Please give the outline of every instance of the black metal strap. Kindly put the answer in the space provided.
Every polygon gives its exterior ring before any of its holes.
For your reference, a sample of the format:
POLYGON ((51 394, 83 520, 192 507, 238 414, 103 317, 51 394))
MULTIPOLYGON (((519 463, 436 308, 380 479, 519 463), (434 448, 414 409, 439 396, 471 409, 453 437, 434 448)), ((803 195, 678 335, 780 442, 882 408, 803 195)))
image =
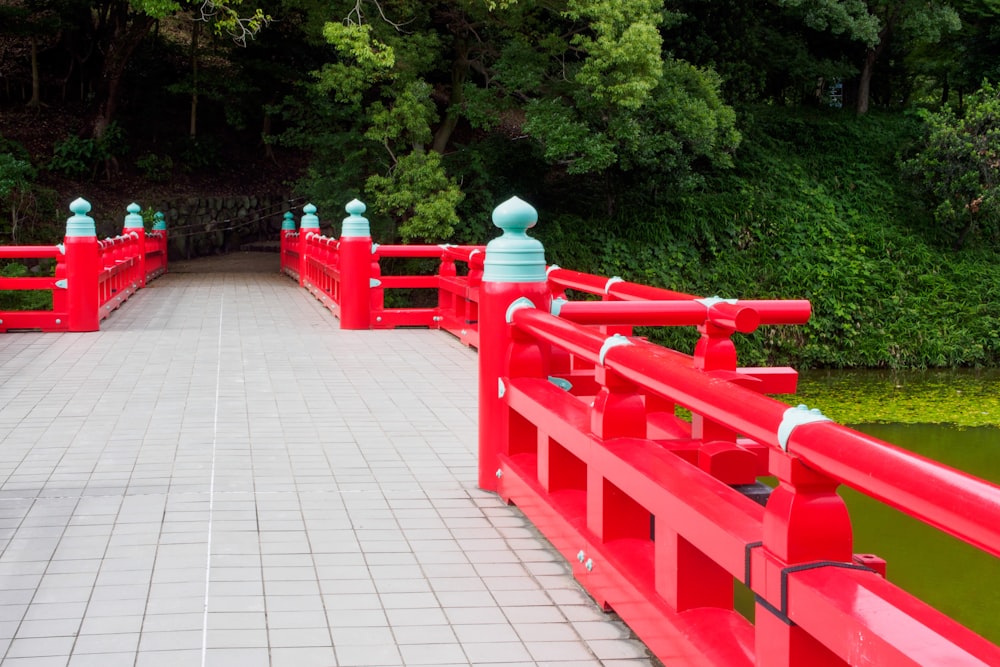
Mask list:
POLYGON ((866 571, 878 574, 875 570, 866 566, 851 562, 831 561, 817 561, 785 567, 781 570, 780 599, 780 608, 776 608, 760 596, 755 594, 755 600, 762 606, 788 625, 795 625, 788 616, 788 575, 797 572, 825 567, 830 567, 866 571))
POLYGON ((751 583, 751 561, 752 551, 754 548, 763 547, 763 542, 761 541, 745 544, 745 559, 744 578, 743 583, 747 588, 752 590, 751 583))

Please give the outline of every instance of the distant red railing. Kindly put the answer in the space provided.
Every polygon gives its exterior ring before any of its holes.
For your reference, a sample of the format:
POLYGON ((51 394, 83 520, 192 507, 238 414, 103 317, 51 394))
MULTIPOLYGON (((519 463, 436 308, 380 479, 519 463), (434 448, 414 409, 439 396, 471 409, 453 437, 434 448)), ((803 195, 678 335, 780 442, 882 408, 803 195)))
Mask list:
POLYGON ((350 215, 344 222, 347 234, 335 239, 320 234, 314 206, 304 206, 303 227, 296 232, 291 214, 286 215, 281 238, 281 270, 295 278, 340 319, 342 328, 383 329, 411 326, 423 326, 443 329, 455 335, 468 345, 478 346, 478 288, 483 268, 483 246, 421 245, 372 245, 366 220, 359 215, 365 211, 363 203, 355 201, 347 206, 350 215), (438 259, 437 273, 429 275, 383 275, 382 258, 438 259), (385 290, 413 290, 436 290, 435 306, 385 308, 385 290), (456 263, 463 263, 466 267, 460 276, 456 263))
POLYGON ((96 331, 101 321, 150 280, 162 275, 167 269, 167 236, 162 214, 158 214, 154 231, 146 234, 137 204, 130 204, 122 235, 102 240, 97 240, 93 219, 88 216, 90 204, 81 198, 69 205, 74 214, 67 220, 67 232, 63 244, 50 246, 0 246, 0 260, 51 259, 55 261, 54 277, 0 278, 0 290, 42 290, 52 292, 52 311, 0 311, 0 333, 14 330, 63 331, 96 331))
POLYGON ((732 334, 753 332, 760 325, 803 324, 811 317, 810 303, 802 300, 737 300, 708 298, 547 266, 540 243, 524 234, 538 215, 516 198, 498 207, 493 220, 505 233, 486 247, 372 246, 360 202, 352 202, 341 240, 327 239, 311 232, 298 260, 310 289, 337 304, 343 328, 441 327, 479 348, 479 486, 517 504, 572 565, 575 575, 600 604, 615 610, 665 663, 807 667, 833 665, 1000 665, 1000 648, 886 580, 886 562, 871 554, 854 554, 850 516, 836 489, 843 483, 1000 558, 1000 487, 833 423, 815 411, 791 407, 762 394, 795 392, 797 373, 791 368, 739 368, 732 334), (634 326, 696 326, 700 337, 691 354, 661 347, 631 335, 634 326), (380 276, 381 257, 439 258, 437 274, 426 276, 380 276), (436 307, 386 309, 382 305, 385 288, 437 289, 436 307), (734 609, 737 580, 756 596, 753 623, 734 609), (568 301, 567 290, 602 300, 568 301), (468 264, 467 276, 456 275, 455 261, 468 264), (779 481, 774 490, 757 480, 767 477, 779 481), (360 309, 348 327, 346 307, 360 309))

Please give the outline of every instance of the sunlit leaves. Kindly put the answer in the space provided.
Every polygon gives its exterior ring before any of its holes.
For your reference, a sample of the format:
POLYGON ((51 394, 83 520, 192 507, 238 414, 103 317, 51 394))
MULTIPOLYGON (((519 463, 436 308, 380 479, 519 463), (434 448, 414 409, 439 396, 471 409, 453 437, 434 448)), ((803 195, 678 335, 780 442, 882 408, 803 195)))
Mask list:
POLYGON ((455 209, 464 196, 457 185, 444 171, 440 154, 433 152, 414 152, 401 157, 388 175, 374 175, 369 178, 366 187, 375 210, 387 213, 402 221, 398 230, 403 241, 431 242, 449 238, 459 221, 455 209))
POLYGON ((424 81, 413 81, 395 96, 390 105, 375 101, 370 107, 370 127, 364 135, 388 147, 398 141, 414 145, 423 145, 431 140, 431 126, 437 115, 430 96, 431 86, 424 81))
POLYGON ((662 2, 658 0, 569 0, 566 15, 575 20, 581 20, 588 24, 593 34, 583 33, 574 37, 572 44, 588 54, 576 76, 578 82, 590 89, 595 98, 609 104, 627 109, 638 109, 656 87, 662 74, 662 40, 658 28, 662 11, 662 2))
POLYGON ((372 37, 370 25, 348 25, 340 23, 327 23, 323 30, 324 37, 336 50, 341 58, 338 62, 327 63, 316 73, 319 91, 332 93, 337 101, 359 105, 363 94, 374 84, 389 77, 391 70, 395 63, 394 49, 372 37))

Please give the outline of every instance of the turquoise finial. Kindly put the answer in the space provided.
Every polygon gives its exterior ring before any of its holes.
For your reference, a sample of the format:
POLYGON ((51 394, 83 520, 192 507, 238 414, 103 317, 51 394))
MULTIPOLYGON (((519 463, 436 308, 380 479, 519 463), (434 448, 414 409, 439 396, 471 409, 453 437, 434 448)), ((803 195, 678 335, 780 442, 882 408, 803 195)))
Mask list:
POLYGON ((153 231, 167 231, 167 226, 164 215, 162 212, 157 211, 154 215, 153 231))
POLYGON ((300 226, 302 231, 309 230, 315 230, 318 232, 320 226, 318 217, 316 214, 317 209, 313 204, 309 203, 303 207, 303 213, 300 226))
POLYGON ((289 211, 287 211, 283 214, 283 218, 281 228, 282 231, 294 231, 296 227, 294 219, 294 215, 289 211))
POLYGON ((66 237, 87 237, 96 236, 96 229, 94 220, 87 214, 92 208, 90 203, 82 198, 78 198, 72 202, 68 207, 75 214, 67 219, 66 232, 66 237))
POLYGON ((144 222, 142 217, 140 214, 141 208, 138 204, 133 202, 127 206, 128 213, 125 217, 124 222, 124 229, 142 229, 144 226, 144 222))
POLYGON ((489 242, 487 246, 482 280, 489 282, 543 282, 547 280, 544 249, 540 241, 527 235, 526 231, 536 224, 538 217, 536 209, 516 196, 495 207, 492 217, 494 225, 503 230, 503 235, 489 242))
POLYGON ((350 214, 343 221, 341 238, 350 237, 359 237, 366 238, 370 237, 370 223, 362 214, 366 212, 367 208, 365 204, 358 199, 354 199, 346 205, 345 210, 350 214))

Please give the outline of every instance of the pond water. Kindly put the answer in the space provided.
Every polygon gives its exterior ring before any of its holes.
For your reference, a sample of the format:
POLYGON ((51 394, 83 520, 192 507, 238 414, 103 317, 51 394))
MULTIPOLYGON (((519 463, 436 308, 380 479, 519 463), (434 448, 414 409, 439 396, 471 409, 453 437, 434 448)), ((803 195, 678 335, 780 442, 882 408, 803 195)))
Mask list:
MULTIPOLYGON (((876 553, 887 560, 887 579, 1000 645, 1000 560, 847 488, 842 488, 841 493, 849 507, 854 529, 855 553, 876 553)), ((937 424, 865 424, 853 426, 858 430, 993 482, 1000 484, 1000 430, 995 427, 962 428, 937 424)))
MULTIPOLYGON (((1000 485, 1000 374, 996 371, 950 371, 917 373, 875 373, 835 372, 804 375, 800 393, 787 402, 803 402, 862 432, 1000 485), (866 423, 865 415, 874 415, 880 423, 866 423)), ((851 512, 856 553, 873 553, 887 559, 887 579, 996 643, 1000 642, 1000 560, 986 554, 843 486, 841 492, 851 512)))

